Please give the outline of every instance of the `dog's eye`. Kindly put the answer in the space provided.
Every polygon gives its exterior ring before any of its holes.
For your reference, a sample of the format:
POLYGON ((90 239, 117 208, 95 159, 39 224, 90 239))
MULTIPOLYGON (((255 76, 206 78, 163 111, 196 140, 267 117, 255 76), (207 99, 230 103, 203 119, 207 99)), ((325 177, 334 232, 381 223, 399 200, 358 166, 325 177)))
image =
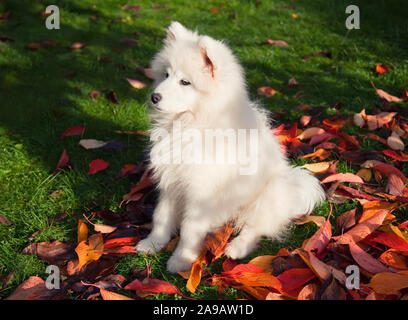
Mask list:
POLYGON ((191 83, 189 81, 185 80, 180 80, 180 84, 184 86, 190 85, 191 83))
POLYGON ((169 76, 168 72, 165 72, 165 78, 168 78, 169 76))

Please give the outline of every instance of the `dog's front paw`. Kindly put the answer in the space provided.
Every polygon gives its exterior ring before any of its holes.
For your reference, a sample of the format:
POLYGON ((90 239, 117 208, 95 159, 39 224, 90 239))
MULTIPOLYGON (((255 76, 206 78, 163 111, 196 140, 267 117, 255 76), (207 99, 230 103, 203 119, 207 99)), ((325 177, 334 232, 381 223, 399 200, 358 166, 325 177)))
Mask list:
POLYGON ((225 250, 225 255, 230 258, 234 260, 243 258, 249 253, 248 250, 245 245, 244 245, 239 241, 234 241, 237 239, 234 239, 228 244, 225 250))
POLYGON ((174 273, 188 271, 191 269, 192 263, 192 262, 194 262, 189 259, 184 258, 177 255, 172 255, 168 261, 167 264, 167 269, 170 273, 174 273))
POLYGON ((137 252, 142 252, 148 254, 153 254, 159 251, 163 246, 163 245, 153 239, 149 238, 139 241, 135 248, 137 252))

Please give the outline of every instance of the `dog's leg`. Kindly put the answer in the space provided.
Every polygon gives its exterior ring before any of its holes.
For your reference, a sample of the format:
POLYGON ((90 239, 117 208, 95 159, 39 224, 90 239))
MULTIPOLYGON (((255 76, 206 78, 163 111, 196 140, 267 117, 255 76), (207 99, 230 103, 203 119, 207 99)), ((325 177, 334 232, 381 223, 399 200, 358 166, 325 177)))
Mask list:
POLYGON ((211 231, 211 226, 206 215, 204 210, 200 209, 199 204, 196 207, 191 209, 188 216, 183 221, 181 224, 180 235, 180 239, 176 249, 168 261, 167 266, 168 271, 174 273, 181 271, 187 271, 191 268, 191 264, 195 261, 200 253, 206 234, 211 231), (194 211, 192 215, 192 211, 194 211))
POLYGON ((261 236, 255 229, 245 225, 242 229, 238 236, 231 241, 227 246, 224 254, 232 259, 240 259, 245 257, 255 248, 261 237, 261 236))
POLYGON ((179 216, 181 209, 177 206, 176 201, 172 195, 167 192, 163 192, 161 195, 160 200, 153 214, 153 227, 151 232, 148 237, 137 244, 136 249, 139 252, 143 252, 151 254, 160 250, 168 243, 176 229, 179 221, 179 216))

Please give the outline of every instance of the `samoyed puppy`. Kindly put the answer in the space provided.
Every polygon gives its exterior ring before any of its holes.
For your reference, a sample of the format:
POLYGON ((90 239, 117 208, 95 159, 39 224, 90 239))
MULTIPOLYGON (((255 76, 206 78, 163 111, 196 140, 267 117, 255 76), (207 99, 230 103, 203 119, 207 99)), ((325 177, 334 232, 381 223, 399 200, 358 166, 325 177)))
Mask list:
POLYGON ((269 125, 268 114, 249 99, 242 67, 230 49, 223 42, 187 29, 178 22, 172 22, 168 28, 163 48, 154 58, 151 65, 154 82, 154 90, 151 96, 152 118, 150 158, 153 178, 157 183, 160 194, 158 204, 154 212, 152 231, 146 239, 140 241, 136 247, 137 251, 152 254, 162 249, 176 232, 180 232, 179 242, 167 264, 167 269, 172 273, 189 270, 202 250, 206 235, 229 222, 233 222, 239 233, 226 247, 225 255, 233 259, 243 258, 253 250, 263 236, 279 240, 292 219, 299 214, 309 214, 326 196, 317 179, 304 169, 292 167, 282 152, 281 147, 269 125), (216 139, 209 139, 208 135, 216 139))

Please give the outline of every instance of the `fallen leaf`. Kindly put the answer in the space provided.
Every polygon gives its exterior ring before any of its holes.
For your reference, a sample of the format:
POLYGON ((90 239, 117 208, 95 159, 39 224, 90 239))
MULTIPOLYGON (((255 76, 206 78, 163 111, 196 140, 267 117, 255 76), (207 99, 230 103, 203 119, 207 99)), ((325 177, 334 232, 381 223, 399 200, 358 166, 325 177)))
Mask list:
POLYGON ((61 140, 68 136, 77 135, 83 135, 87 129, 86 127, 80 126, 72 126, 74 127, 67 128, 62 134, 60 138, 61 140))
POLYGON ((306 215, 302 215, 300 218, 296 218, 296 220, 293 220, 294 223, 298 225, 300 225, 311 222, 315 223, 319 228, 321 227, 325 224, 326 220, 323 216, 306 215))
POLYGON ((259 87, 257 90, 258 94, 263 95, 267 97, 269 97, 274 96, 277 92, 277 90, 273 88, 266 86, 262 87, 259 87))
POLYGON ((382 74, 390 72, 389 71, 389 67, 384 64, 376 64, 376 71, 378 74, 382 74))
POLYGON ((326 183, 338 181, 339 182, 348 182, 352 183, 363 184, 364 182, 360 177, 351 173, 336 173, 338 174, 334 174, 330 175, 322 180, 321 183, 326 183))
POLYGON ((68 242, 61 242, 57 240, 51 242, 43 242, 35 243, 31 244, 22 250, 22 254, 30 254, 38 256, 39 259, 46 261, 51 264, 59 265, 63 264, 67 261, 75 257, 74 250, 75 244, 68 242))
POLYGON ((55 170, 53 173, 54 175, 61 170, 67 168, 69 161, 69 157, 67 152, 66 149, 64 149, 61 155, 55 170))
POLYGON ((382 152, 386 155, 392 158, 397 161, 401 161, 405 162, 408 161, 408 154, 402 153, 401 151, 397 152, 396 151, 387 149, 388 150, 383 150, 382 152))
POLYGON ((89 170, 88 175, 92 175, 104 170, 109 166, 109 163, 102 159, 94 159, 96 160, 92 160, 89 164, 89 170))
POLYGON ((402 254, 400 254, 397 250, 393 249, 389 249, 381 254, 381 255, 378 259, 378 260, 387 265, 393 268, 401 270, 407 270, 408 268, 408 258, 402 254))
POLYGON ((316 277, 314 273, 310 269, 306 268, 294 268, 287 270, 277 276, 278 280, 282 283, 282 292, 289 292, 304 285, 305 284, 316 277))
POLYGON ((381 210, 371 217, 359 223, 351 229, 344 234, 333 238, 342 244, 348 244, 351 242, 359 243, 358 242, 366 237, 371 233, 381 226, 381 225, 389 211, 390 210, 381 210))
POLYGON ((388 179, 388 181, 385 190, 388 193, 395 196, 404 196, 404 189, 405 187, 403 182, 400 177, 394 174, 391 174, 388 179))
POLYGON ((123 295, 106 290, 102 288, 100 288, 100 292, 103 299, 104 300, 135 300, 133 299, 123 295))
POLYGON ((282 40, 277 40, 267 39, 267 43, 269 44, 278 46, 283 47, 288 47, 288 43, 282 40))
POLYGON ((370 81, 372 86, 375 90, 380 98, 384 99, 389 102, 399 102, 403 101, 402 99, 389 94, 383 90, 381 89, 377 89, 372 81, 370 81))
POLYGON ((133 88, 140 89, 145 88, 147 85, 144 83, 138 80, 133 79, 129 78, 126 78, 126 79, 133 88))
POLYGON ((371 282, 367 285, 371 288, 376 292, 382 294, 394 294, 400 290, 408 287, 408 273, 397 273, 383 272, 385 273, 380 273, 373 276, 370 281, 371 282))
POLYGON ((106 145, 107 143, 108 142, 92 139, 81 139, 78 143, 80 146, 88 150, 91 149, 97 149, 102 147, 106 145))
POLYGON ((88 239, 88 228, 86 224, 80 219, 78 221, 77 241, 77 243, 79 243, 88 239))
POLYGON ((302 290, 299 292, 297 300, 315 300, 318 288, 316 284, 312 283, 311 284, 307 284, 304 288, 303 286, 302 290))
POLYGON ((375 274, 383 272, 387 272, 391 271, 390 269, 383 265, 383 264, 366 252, 354 242, 350 241, 348 244, 349 246, 351 255, 358 264, 360 266, 369 272, 375 274))
POLYGON ((394 132, 392 132, 391 137, 390 135, 387 139, 387 144, 391 149, 399 151, 403 151, 405 146, 399 135, 394 132))
POLYGON ((78 256, 79 261, 78 268, 80 271, 84 265, 89 261, 98 260, 102 255, 104 247, 103 241, 102 234, 98 233, 89 237, 87 241, 83 241, 79 243, 75 250, 78 256))
POLYGON ((80 42, 74 42, 69 48, 72 50, 80 49, 85 47, 86 46, 88 45, 80 42))
POLYGON ((325 133, 325 130, 321 128, 316 127, 313 127, 309 128, 304 131, 299 135, 296 137, 300 140, 305 140, 309 139, 314 136, 317 135, 325 133))

